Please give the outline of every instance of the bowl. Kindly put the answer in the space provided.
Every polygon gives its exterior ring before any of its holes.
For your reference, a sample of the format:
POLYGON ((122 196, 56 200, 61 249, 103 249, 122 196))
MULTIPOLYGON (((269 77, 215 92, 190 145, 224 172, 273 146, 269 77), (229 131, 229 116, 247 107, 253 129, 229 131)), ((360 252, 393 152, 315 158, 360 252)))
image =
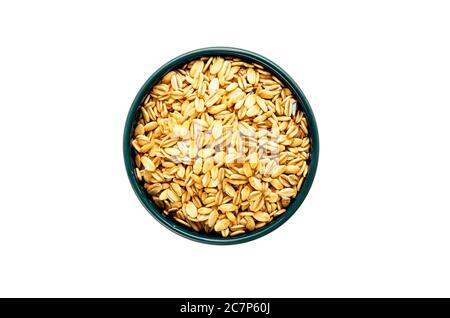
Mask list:
POLYGON ((247 242, 261 237, 271 232, 279 227, 284 223, 297 211, 309 192, 314 179, 318 163, 319 153, 319 140, 317 126, 313 112, 303 92, 294 80, 278 65, 266 58, 256 53, 242 49, 227 47, 209 47, 188 52, 169 61, 151 75, 138 92, 129 110, 125 125, 123 140, 123 151, 126 171, 133 190, 142 204, 151 215, 165 227, 181 236, 198 242, 219 245, 235 244, 247 242), (159 207, 147 196, 147 192, 139 182, 135 174, 133 151, 131 141, 139 113, 139 106, 151 88, 167 73, 182 66, 190 61, 206 56, 223 56, 236 57, 248 62, 253 62, 263 66, 282 81, 292 92, 308 121, 311 145, 311 155, 309 161, 309 171, 299 192, 287 208, 286 212, 278 216, 264 227, 239 236, 229 237, 222 237, 213 233, 199 233, 182 226, 169 216, 164 215, 159 207))

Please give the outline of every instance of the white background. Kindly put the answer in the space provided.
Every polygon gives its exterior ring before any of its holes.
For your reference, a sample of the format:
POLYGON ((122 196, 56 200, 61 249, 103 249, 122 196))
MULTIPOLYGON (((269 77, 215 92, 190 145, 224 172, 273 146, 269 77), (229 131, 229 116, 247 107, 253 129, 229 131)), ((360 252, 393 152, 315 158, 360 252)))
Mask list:
POLYGON ((0 173, 0 296, 115 296, 176 297, 372 296, 450 296, 450 167, 450 75, 449 8, 444 1, 205 1, 170 1, 2 1, 0 7, 0 138, 2 147, 0 173), (280 229, 256 241, 236 246, 210 246, 192 242, 169 232, 147 213, 135 196, 127 179, 122 156, 122 132, 129 106, 141 85, 157 68, 170 59, 189 50, 216 45, 241 47, 260 53, 282 66, 302 87, 316 114, 321 141, 319 166, 313 188, 298 212, 280 229))

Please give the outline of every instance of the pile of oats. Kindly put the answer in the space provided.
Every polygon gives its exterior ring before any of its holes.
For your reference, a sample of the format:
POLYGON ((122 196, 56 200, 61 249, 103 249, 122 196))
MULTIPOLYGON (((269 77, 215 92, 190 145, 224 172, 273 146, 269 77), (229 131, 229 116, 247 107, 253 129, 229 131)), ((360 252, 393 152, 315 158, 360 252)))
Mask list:
POLYGON ((301 187, 308 170, 308 160, 310 156, 310 141, 307 122, 302 112, 298 110, 296 101, 290 90, 261 66, 253 63, 247 63, 236 58, 206 57, 187 63, 180 69, 169 72, 152 89, 142 103, 132 142, 135 152, 135 174, 150 196, 166 215, 172 217, 181 224, 196 231, 216 232, 224 237, 239 235, 262 227, 284 212, 301 187))

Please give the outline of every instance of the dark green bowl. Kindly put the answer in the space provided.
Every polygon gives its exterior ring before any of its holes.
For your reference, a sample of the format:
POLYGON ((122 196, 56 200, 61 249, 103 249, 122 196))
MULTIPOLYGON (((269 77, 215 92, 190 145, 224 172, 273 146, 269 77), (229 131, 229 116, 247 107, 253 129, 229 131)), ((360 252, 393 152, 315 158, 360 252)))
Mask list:
POLYGON ((300 88, 290 76, 280 67, 273 62, 258 54, 243 49, 224 47, 211 47, 196 50, 183 54, 171 60, 154 72, 138 92, 132 104, 127 117, 124 131, 123 146, 125 165, 130 182, 138 198, 149 213, 168 229, 184 237, 198 242, 222 245, 247 242, 266 235, 280 226, 290 218, 298 209, 307 195, 314 179, 317 167, 319 154, 319 140, 316 122, 311 108, 306 98, 300 88), (198 233, 182 226, 170 217, 165 216, 147 195, 146 191, 138 181, 134 171, 133 149, 130 143, 138 116, 139 106, 149 91, 167 72, 180 67, 190 61, 205 56, 228 56, 237 57, 245 61, 254 62, 263 66, 279 78, 292 91, 308 121, 312 148, 309 171, 299 192, 285 212, 264 227, 240 236, 223 238, 215 234, 198 233))

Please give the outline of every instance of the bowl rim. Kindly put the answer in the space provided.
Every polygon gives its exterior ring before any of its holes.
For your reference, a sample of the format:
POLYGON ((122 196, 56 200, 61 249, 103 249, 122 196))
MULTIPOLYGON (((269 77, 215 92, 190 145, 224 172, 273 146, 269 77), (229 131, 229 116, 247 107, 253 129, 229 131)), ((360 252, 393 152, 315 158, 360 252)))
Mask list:
POLYGON ((155 71, 146 81, 138 92, 131 105, 126 120, 123 137, 123 155, 128 178, 135 193, 141 203, 154 218, 166 228, 181 236, 197 242, 210 244, 221 245, 237 244, 251 241, 266 235, 278 228, 296 213, 306 197, 312 185, 317 170, 319 155, 319 138, 316 120, 309 103, 299 86, 288 73, 272 61, 258 54, 244 49, 232 47, 207 47, 187 52, 172 59, 155 71), (285 212, 263 227, 254 231, 238 236, 225 238, 204 233, 199 233, 184 227, 171 218, 164 215, 148 196, 135 175, 133 153, 131 141, 137 110, 150 89, 168 72, 190 61, 205 56, 227 56, 236 57, 259 64, 276 76, 289 88, 297 99, 308 121, 312 149, 308 173, 300 190, 285 212))

